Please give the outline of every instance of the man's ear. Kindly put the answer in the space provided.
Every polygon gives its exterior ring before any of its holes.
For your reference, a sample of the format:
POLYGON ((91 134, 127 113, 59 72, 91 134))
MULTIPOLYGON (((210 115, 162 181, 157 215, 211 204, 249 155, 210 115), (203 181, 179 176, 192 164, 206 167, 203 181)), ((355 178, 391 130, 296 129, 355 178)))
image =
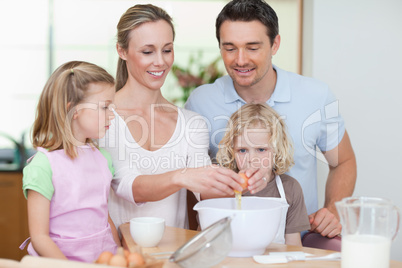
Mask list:
POLYGON ((279 34, 275 37, 271 50, 272 48, 272 55, 275 55, 279 49, 280 45, 280 43, 281 39, 279 34))
POLYGON ((126 50, 121 47, 117 42, 116 44, 116 49, 119 56, 122 60, 126 60, 126 50))

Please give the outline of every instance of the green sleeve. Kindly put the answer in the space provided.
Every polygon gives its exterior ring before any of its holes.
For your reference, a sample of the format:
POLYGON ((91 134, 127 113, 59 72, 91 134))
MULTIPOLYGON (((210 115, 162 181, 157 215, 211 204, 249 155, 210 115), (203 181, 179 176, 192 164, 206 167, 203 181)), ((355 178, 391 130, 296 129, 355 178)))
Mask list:
POLYGON ((27 198, 28 190, 33 190, 41 194, 50 201, 54 193, 54 188, 52 182, 52 172, 50 164, 48 159, 45 154, 41 152, 37 152, 31 161, 23 170, 23 191, 25 198, 27 198))
POLYGON ((108 164, 108 167, 112 175, 113 177, 115 173, 115 171, 112 163, 112 159, 110 153, 108 152, 103 148, 99 148, 99 149, 102 154, 107 160, 108 164))

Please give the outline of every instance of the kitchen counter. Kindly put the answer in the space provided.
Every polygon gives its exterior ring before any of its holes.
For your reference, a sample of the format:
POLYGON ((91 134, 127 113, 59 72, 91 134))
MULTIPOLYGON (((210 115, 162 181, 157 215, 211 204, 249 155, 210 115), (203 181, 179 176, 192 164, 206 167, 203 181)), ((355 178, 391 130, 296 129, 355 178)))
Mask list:
POLYGON ((2 171, 0 174, 0 236, 2 240, 0 244, 0 258, 19 260, 27 253, 26 249, 22 251, 17 247, 29 236, 28 228, 27 207, 27 202, 23 194, 22 187, 22 171, 10 171, 6 172, 2 171))
MULTIPOLYGON (((295 261, 283 264, 277 264, 265 265, 256 263, 252 258, 240 258, 226 257, 223 261, 214 267, 236 267, 241 268, 248 267, 279 267, 283 268, 288 267, 297 267, 314 268, 316 267, 337 268, 341 267, 340 261, 324 261, 320 260, 310 261, 295 261)), ((167 226, 163 238, 157 247, 149 248, 143 248, 143 253, 151 253, 172 251, 176 250, 199 232, 195 231, 167 226)), ((291 246, 271 243, 266 249, 265 254, 272 252, 295 251, 301 251, 318 256, 325 255, 336 252, 333 251, 311 248, 295 246, 291 246)), ((120 226, 120 230, 122 234, 122 238, 123 248, 134 250, 137 246, 131 236, 130 232, 129 223, 125 223, 120 226)), ((402 268, 402 262, 391 260, 390 268, 402 268)), ((179 266, 166 260, 163 267, 179 267, 179 266)))

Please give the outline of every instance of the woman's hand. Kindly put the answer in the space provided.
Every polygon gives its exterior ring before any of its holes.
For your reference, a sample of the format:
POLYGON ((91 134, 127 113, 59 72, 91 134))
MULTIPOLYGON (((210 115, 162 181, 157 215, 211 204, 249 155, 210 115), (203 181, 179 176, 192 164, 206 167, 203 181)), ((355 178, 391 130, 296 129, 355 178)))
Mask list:
POLYGON ((218 197, 233 196, 234 194, 234 190, 242 191, 241 184, 243 180, 240 175, 229 169, 215 165, 203 166, 205 167, 186 169, 181 171, 180 178, 181 178, 183 187, 191 191, 196 192, 201 194, 202 199, 218 197))

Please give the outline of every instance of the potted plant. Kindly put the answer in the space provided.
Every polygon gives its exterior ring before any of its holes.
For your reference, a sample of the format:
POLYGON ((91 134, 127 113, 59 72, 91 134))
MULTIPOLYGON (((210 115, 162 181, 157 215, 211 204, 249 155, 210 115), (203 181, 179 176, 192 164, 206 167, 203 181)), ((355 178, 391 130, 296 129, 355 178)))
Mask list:
POLYGON ((182 91, 182 96, 173 100, 173 102, 185 103, 193 90, 197 87, 204 84, 212 83, 218 78, 224 75, 224 72, 219 69, 218 65, 222 57, 218 57, 210 63, 206 65, 201 63, 202 53, 203 52, 199 52, 197 56, 198 57, 190 56, 188 65, 186 67, 182 67, 175 64, 172 67, 172 73, 177 79, 179 85, 182 91))

